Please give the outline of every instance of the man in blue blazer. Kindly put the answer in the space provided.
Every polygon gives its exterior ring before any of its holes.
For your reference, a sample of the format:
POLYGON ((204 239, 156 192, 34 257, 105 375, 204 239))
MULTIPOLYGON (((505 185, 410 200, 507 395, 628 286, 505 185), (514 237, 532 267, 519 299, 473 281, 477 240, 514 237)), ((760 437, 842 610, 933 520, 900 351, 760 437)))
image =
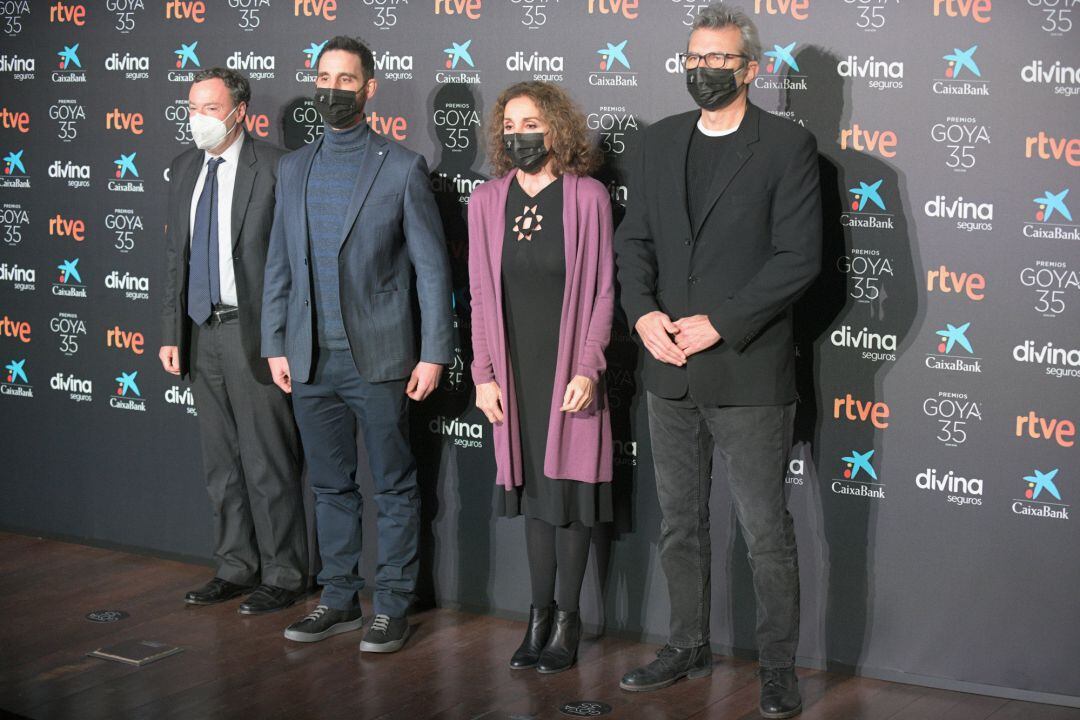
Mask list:
POLYGON ((422 156, 371 132, 364 120, 363 105, 377 90, 372 52, 364 44, 345 36, 330 39, 318 59, 314 103, 326 121, 323 138, 282 158, 278 170, 277 202, 265 273, 262 321, 262 356, 267 357, 275 384, 291 394, 316 502, 316 519, 322 566, 318 579, 323 588, 321 602, 311 614, 288 627, 284 635, 294 641, 311 642, 363 627, 358 593, 365 585, 360 575, 362 499, 355 478, 357 463, 355 431, 357 420, 363 434, 378 505, 378 551, 373 621, 360 646, 367 652, 396 652, 409 634, 406 616, 416 585, 418 569, 419 498, 415 461, 409 443, 408 399, 421 401, 437 386, 442 369, 452 356, 451 281, 444 236, 422 156))

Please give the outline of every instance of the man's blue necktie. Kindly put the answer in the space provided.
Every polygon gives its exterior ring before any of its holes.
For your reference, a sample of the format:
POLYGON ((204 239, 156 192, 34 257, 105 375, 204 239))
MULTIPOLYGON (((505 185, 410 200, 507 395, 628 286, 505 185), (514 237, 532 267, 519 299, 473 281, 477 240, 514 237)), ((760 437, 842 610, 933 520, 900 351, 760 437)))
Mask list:
POLYGON ((197 325, 206 322, 210 316, 213 305, 220 302, 220 288, 218 234, 218 217, 216 171, 224 158, 211 158, 207 164, 206 178, 196 208, 194 229, 190 251, 188 287, 188 315, 197 325))

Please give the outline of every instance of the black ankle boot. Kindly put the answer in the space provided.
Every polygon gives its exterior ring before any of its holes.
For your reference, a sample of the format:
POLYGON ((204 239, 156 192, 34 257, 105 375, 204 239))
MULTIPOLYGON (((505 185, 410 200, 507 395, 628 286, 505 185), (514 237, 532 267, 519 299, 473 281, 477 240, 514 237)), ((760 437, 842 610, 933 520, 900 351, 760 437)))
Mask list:
POLYGON ((566 611, 556 608, 554 614, 554 625, 549 640, 540 655, 537 668, 540 673, 549 674, 561 672, 570 668, 575 664, 581 632, 581 623, 578 611, 566 611))
POLYGON ((548 640, 551 633, 554 605, 541 608, 531 607, 528 627, 523 641, 512 657, 510 664, 511 669, 528 669, 536 666, 539 660, 540 655, 548 640))

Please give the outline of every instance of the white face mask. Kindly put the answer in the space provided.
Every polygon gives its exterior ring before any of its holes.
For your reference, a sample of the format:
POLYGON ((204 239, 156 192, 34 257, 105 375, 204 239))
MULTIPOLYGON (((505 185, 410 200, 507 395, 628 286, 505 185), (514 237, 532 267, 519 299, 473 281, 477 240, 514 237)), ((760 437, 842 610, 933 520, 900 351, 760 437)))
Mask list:
MULTIPOLYGON (((189 118, 190 130, 196 146, 201 150, 209 150, 219 145, 231 130, 223 120, 207 115, 199 113, 192 113, 189 118)), ((237 110, 238 106, 226 116, 226 120, 237 110)))

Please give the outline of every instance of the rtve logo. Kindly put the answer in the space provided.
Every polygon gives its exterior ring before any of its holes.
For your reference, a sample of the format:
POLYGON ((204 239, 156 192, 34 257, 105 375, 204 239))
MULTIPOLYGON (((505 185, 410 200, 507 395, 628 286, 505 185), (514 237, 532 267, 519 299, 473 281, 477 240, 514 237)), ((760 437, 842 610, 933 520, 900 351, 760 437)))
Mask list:
POLYGON ((929 270, 927 274, 927 289, 930 294, 936 291, 947 294, 966 295, 971 301, 981 301, 985 296, 984 292, 986 285, 985 277, 981 273, 955 272, 950 270, 943 264, 937 269, 929 270))
POLYGON ((190 20, 195 23, 200 24, 205 21, 206 6, 204 0, 167 0, 165 3, 165 18, 168 20, 190 20))
POLYGON ((754 7, 755 14, 782 15, 790 15, 794 20, 802 21, 807 19, 810 4, 810 0, 755 0, 754 7))
POLYGON ((588 14, 617 15, 621 14, 625 18, 632 21, 638 17, 638 10, 639 0, 589 0, 588 9, 588 14))
POLYGON ((1071 447, 1075 444, 1076 430, 1075 422, 1067 419, 1045 418, 1039 416, 1032 410, 1028 414, 1016 416, 1015 437, 1025 437, 1033 439, 1041 439, 1052 440, 1061 447, 1071 447))
POLYGON ((30 343, 32 339, 32 328, 30 323, 25 321, 12 320, 5 314, 0 320, 0 337, 14 338, 23 343, 30 343))
POLYGON ((1039 131, 1037 135, 1027 137, 1025 143, 1025 157, 1030 158, 1038 158, 1048 160, 1064 161, 1072 167, 1080 167, 1080 138, 1056 137, 1048 136, 1045 131, 1039 131))
POLYGON ((144 117, 142 113, 136 112, 129 113, 121 111, 118 107, 115 107, 105 115, 105 126, 106 130, 130 131, 132 134, 139 135, 143 134, 143 129, 144 117))
POLYGON ((294 16, 298 17, 302 16, 307 17, 321 17, 325 20, 331 22, 337 20, 338 0, 294 0, 294 16))
POLYGON ((378 112, 373 111, 368 114, 367 121, 370 128, 379 134, 393 139, 400 142, 406 140, 408 136, 408 123, 405 117, 397 116, 380 115, 378 112))
POLYGON ((49 9, 49 19, 50 23, 71 23, 80 27, 85 25, 86 9, 84 5, 66 3, 61 0, 52 4, 49 9))
POLYGON ((265 138, 269 136, 270 119, 266 114, 250 113, 245 116, 244 124, 249 133, 261 138, 265 138))
POLYGON ((933 0, 933 15, 937 17, 944 16, 952 18, 959 17, 969 18, 980 24, 985 24, 991 21, 992 0, 933 0))
POLYGON ((30 129, 30 114, 25 111, 12 111, 3 106, 0 110, 0 129, 14 129, 21 133, 28 133, 30 129))
POLYGON ((144 352, 144 344, 145 340, 143 334, 138 331, 127 331, 123 330, 117 325, 107 331, 106 343, 107 347, 125 350, 130 350, 137 355, 142 355, 144 352))
POLYGON ((890 408, 885 402, 873 401, 865 401, 854 399, 849 392, 844 398, 834 398, 833 418, 838 419, 845 419, 851 421, 865 422, 869 420, 873 426, 879 429, 885 429, 889 427, 890 408))
POLYGON ((49 218, 49 235, 53 237, 69 237, 79 242, 85 241, 85 232, 86 228, 85 221, 81 219, 65 219, 58 213, 53 217, 49 218))
POLYGON ((896 132, 892 130, 864 130, 856 123, 849 129, 842 129, 840 133, 840 149, 849 149, 859 152, 876 152, 884 158, 892 158, 896 156, 896 148, 898 141, 896 132))

